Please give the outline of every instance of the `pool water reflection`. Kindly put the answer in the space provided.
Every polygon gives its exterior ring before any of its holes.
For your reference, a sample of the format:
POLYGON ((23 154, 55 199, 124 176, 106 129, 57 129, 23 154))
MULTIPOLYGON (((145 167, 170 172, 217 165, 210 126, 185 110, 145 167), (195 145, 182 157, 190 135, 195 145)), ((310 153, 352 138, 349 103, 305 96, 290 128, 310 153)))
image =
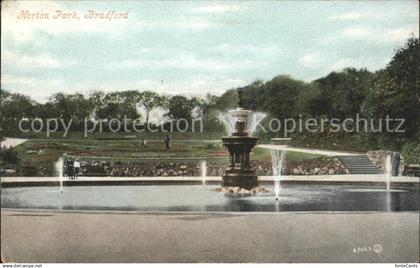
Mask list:
POLYGON ((1 204, 3 208, 49 209, 60 210, 85 210, 118 211, 204 211, 212 212, 225 211, 269 212, 286 211, 420 211, 420 188, 416 187, 404 188, 396 188, 389 192, 385 191, 382 187, 368 187, 336 185, 332 186, 318 185, 288 185, 282 186, 279 196, 279 201, 275 202, 275 196, 272 188, 266 187, 271 191, 253 196, 235 196, 213 191, 218 186, 184 185, 132 186, 83 186, 65 187, 63 194, 57 187, 27 187, 5 188, 1 189, 1 204))

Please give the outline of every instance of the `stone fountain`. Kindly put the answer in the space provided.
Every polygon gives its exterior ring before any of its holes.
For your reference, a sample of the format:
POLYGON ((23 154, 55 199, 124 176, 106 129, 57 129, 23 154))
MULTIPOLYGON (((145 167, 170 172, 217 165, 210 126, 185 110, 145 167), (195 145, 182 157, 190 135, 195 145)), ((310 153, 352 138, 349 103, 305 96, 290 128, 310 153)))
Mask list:
POLYGON ((249 190, 258 186, 258 179, 254 168, 251 167, 250 162, 250 153, 253 147, 256 145, 258 138, 252 136, 252 130, 250 129, 252 122, 251 123, 253 111, 244 109, 242 101, 242 91, 238 90, 239 101, 237 109, 231 110, 227 113, 234 123, 234 129, 230 136, 222 137, 223 144, 227 147, 230 157, 230 163, 223 175, 222 187, 240 187, 249 190))

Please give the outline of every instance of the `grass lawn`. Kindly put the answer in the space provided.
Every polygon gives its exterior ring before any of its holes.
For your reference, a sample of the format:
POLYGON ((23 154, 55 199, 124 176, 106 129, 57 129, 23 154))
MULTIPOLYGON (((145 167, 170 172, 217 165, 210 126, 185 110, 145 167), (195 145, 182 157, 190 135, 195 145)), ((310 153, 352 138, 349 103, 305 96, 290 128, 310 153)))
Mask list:
POLYGON ((36 133, 32 132, 24 133, 20 133, 16 138, 43 139, 53 140, 51 139, 68 140, 70 139, 75 140, 88 140, 103 139, 110 140, 131 139, 135 139, 140 140, 144 139, 149 140, 162 140, 166 135, 170 135, 174 140, 221 140, 219 139, 227 133, 220 132, 170 132, 172 133, 164 132, 143 132, 135 133, 137 132, 120 133, 104 132, 100 133, 98 132, 88 133, 87 137, 85 137, 83 131, 69 131, 66 137, 63 137, 64 133, 65 132, 59 131, 50 134, 50 137, 46 137, 45 132, 36 133))
MULTIPOLYGON (((322 157, 322 155, 312 154, 297 152, 287 152, 286 156, 288 160, 299 160, 312 159, 320 157, 322 157)), ((256 148, 251 152, 253 152, 253 156, 252 154, 253 159, 267 160, 271 160, 271 154, 270 150, 263 148, 256 148)))
MULTIPOLYGON (((198 141, 194 142, 182 141, 175 141, 171 143, 171 148, 166 150, 163 141, 148 141, 144 147, 140 140, 64 140, 34 139, 26 142, 16 147, 21 164, 51 163, 57 161, 59 157, 65 155, 72 156, 76 156, 84 160, 94 160, 101 159, 111 161, 134 161, 150 159, 168 159, 173 160, 185 158, 196 158, 215 159, 228 157, 227 151, 219 141, 198 141)), ((252 159, 259 160, 271 160, 270 150, 262 148, 255 148, 252 153, 252 159)), ((292 160, 299 160, 315 158, 319 157, 319 155, 294 152, 287 152, 287 159, 292 160)))
MULTIPOLYGON (((152 133, 147 133, 149 138, 136 136, 135 137, 115 134, 111 135, 91 137, 87 139, 74 137, 65 139, 61 138, 39 138, 31 139, 15 148, 18 154, 19 161, 17 167, 23 167, 26 169, 36 169, 41 168, 45 170, 51 170, 58 159, 63 156, 73 156, 77 157, 83 161, 103 160, 109 162, 138 162, 151 161, 155 162, 178 161, 196 161, 202 159, 208 160, 212 162, 228 162, 228 154, 227 149, 223 147, 220 137, 224 135, 221 133, 198 133, 202 136, 194 136, 193 133, 173 133, 172 137, 171 148, 167 151, 163 140, 159 135, 152 135, 152 133), (146 145, 141 144, 144 138, 146 141, 146 145)), ((258 160, 271 161, 271 154, 270 150, 262 148, 254 148, 251 154, 252 160, 258 160)), ((295 152, 288 152, 286 156, 288 160, 299 160, 310 159, 320 157, 319 155, 295 152)))
POLYGON ((148 158, 192 158, 196 157, 211 158, 227 157, 227 151, 222 147, 220 142, 172 142, 169 150, 165 150, 165 144, 161 141, 149 141, 143 147, 141 141, 135 140, 47 140, 38 139, 34 140, 30 140, 15 148, 22 163, 26 163, 31 162, 35 163, 40 162, 55 162, 60 156, 65 155, 76 156, 82 159, 112 159, 113 161, 128 160, 138 160, 148 158))

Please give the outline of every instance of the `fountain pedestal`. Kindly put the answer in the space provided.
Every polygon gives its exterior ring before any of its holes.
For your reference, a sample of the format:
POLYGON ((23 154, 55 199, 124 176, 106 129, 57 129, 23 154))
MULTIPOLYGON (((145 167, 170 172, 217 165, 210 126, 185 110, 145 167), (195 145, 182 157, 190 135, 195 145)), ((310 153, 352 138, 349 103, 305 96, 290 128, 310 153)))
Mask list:
POLYGON ((256 137, 231 136, 229 137, 223 137, 222 139, 223 143, 228 149, 230 157, 230 163, 228 167, 225 171, 223 175, 223 187, 238 187, 250 190, 254 187, 258 186, 258 180, 254 169, 250 165, 250 153, 252 148, 256 145, 257 139, 256 137))
POLYGON ((229 115, 234 119, 235 124, 233 133, 227 137, 222 137, 223 145, 227 147, 230 157, 230 163, 222 177, 223 181, 221 186, 226 187, 240 187, 249 190, 258 186, 258 179, 256 175, 255 169, 250 166, 250 153, 253 147, 256 145, 258 138, 249 135, 250 131, 249 128, 252 111, 242 108, 241 91, 238 91, 239 97, 239 108, 229 111, 229 115))

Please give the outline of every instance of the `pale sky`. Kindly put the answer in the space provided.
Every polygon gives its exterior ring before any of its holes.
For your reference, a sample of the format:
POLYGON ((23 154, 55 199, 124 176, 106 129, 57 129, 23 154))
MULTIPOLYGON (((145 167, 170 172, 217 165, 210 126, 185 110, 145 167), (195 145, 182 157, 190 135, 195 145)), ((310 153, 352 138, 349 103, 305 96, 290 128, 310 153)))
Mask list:
POLYGON ((8 1, 2 2, 2 55, 1 88, 25 94, 41 102, 55 92, 76 93, 87 93, 97 88, 106 91, 139 89, 171 94, 203 95, 207 93, 220 94, 233 87, 244 86, 256 79, 268 80, 279 74, 288 74, 297 79, 308 81, 324 76, 334 70, 340 70, 346 67, 366 67, 372 71, 382 68, 388 63, 396 49, 403 45, 411 33, 418 37, 419 3, 415 0, 399 1, 294 1, 242 2, 204 1, 188 2, 90 1, 8 1), (128 12, 128 18, 112 21, 85 19, 84 15, 88 10, 128 12), (17 19, 22 11, 50 13, 50 19, 17 19), (81 19, 51 19, 57 10, 76 11, 81 19))

